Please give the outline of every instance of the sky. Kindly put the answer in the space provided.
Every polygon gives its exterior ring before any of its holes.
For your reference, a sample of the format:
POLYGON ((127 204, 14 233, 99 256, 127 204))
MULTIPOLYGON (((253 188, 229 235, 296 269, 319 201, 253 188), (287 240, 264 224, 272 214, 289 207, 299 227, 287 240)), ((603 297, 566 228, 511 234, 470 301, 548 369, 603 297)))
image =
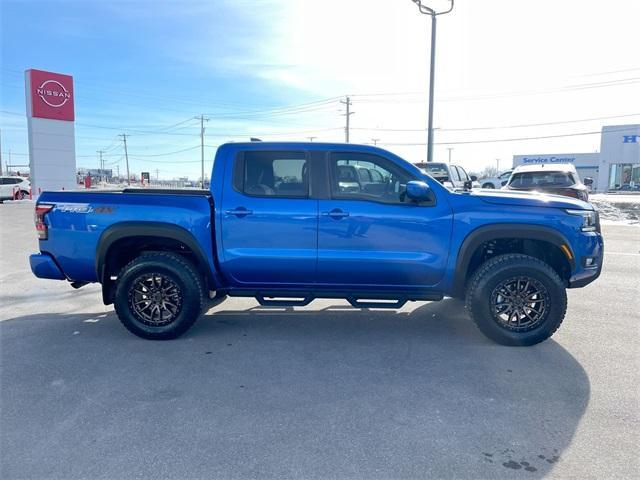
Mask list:
MULTIPOLYGON (((97 150, 103 150, 108 168, 124 167, 124 150, 117 134, 129 133, 128 144, 132 172, 150 171, 161 178, 200 177, 199 115, 205 115, 206 170, 211 168, 217 144, 256 137, 271 140, 345 141, 344 99, 348 94, 352 102, 350 140, 354 143, 376 143, 415 163, 426 159, 426 139, 430 20, 409 0, 334 0, 312 1, 279 0, 139 1, 62 1, 2 0, 0 7, 1 45, 1 118, 3 162, 28 163, 23 71, 34 68, 73 75, 76 98, 76 147, 78 167, 98 167, 97 150)), ((589 0, 457 0, 451 13, 438 17, 435 96, 435 162, 451 160, 477 173, 487 166, 509 167, 514 154, 573 153, 598 151, 601 126, 640 123, 640 60, 638 56, 640 3, 632 0, 593 1, 589 0)), ((424 3, 445 10, 448 0, 429 0, 424 3)))

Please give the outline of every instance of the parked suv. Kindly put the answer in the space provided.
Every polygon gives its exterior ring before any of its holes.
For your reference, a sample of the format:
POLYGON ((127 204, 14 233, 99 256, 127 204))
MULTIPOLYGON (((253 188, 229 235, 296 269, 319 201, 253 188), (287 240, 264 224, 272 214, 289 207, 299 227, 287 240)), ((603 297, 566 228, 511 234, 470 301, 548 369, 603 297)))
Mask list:
POLYGON ((537 165, 524 165, 516 167, 504 188, 508 190, 531 191, 542 192, 572 197, 584 201, 588 201, 588 187, 582 183, 575 168, 572 164, 539 164, 537 165))
POLYGON ((30 190, 30 183, 28 179, 18 176, 0 176, 0 200, 21 199, 28 198, 30 190))
POLYGON ((462 166, 445 163, 422 162, 420 163, 414 164, 424 172, 428 174, 446 187, 453 190, 461 190, 465 189, 465 184, 470 185, 473 187, 479 187, 476 176, 470 176, 462 166), (472 182, 469 184, 466 182, 472 182))

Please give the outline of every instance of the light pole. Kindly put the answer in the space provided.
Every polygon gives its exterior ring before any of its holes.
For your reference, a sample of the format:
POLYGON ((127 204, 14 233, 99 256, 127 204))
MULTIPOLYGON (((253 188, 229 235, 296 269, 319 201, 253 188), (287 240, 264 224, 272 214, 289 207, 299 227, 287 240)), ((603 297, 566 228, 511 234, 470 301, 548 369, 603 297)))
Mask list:
POLYGON ((428 119, 428 130, 427 153, 427 162, 433 162, 433 116, 434 94, 435 59, 436 31, 436 19, 438 15, 446 14, 452 11, 454 6, 454 0, 450 0, 450 7, 447 11, 438 12, 422 4, 422 0, 410 0, 417 5, 421 14, 431 15, 431 31, 430 66, 429 102, 428 119))
POLYGON ((447 147, 448 153, 448 162, 450 165, 451 161, 451 157, 453 149, 453 147, 447 147))

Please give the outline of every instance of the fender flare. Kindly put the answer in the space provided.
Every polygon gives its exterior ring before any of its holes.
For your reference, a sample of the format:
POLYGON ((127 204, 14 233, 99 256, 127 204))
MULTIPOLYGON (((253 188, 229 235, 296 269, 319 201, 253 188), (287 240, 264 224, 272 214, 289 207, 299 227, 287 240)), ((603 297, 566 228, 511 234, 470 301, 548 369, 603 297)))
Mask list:
POLYGON ((571 271, 575 270, 575 256, 570 244, 564 235, 557 230, 546 226, 526 224, 496 224, 479 227, 468 234, 462 243, 458 253, 454 275, 453 290, 457 296, 464 294, 464 287, 467 279, 466 273, 473 255, 477 248, 486 241, 509 238, 539 240, 548 242, 560 248, 564 246, 571 254, 571 259, 567 258, 570 265, 571 271))
POLYGON ((139 237, 164 238, 178 241, 182 243, 194 253, 198 262, 206 273, 207 279, 212 286, 216 284, 214 273, 210 267, 206 256, 197 240, 188 230, 176 225, 160 222, 133 221, 117 223, 109 227, 103 232, 98 241, 95 259, 95 268, 98 281, 104 285, 104 268, 108 251, 114 243, 122 239, 130 237, 139 237))

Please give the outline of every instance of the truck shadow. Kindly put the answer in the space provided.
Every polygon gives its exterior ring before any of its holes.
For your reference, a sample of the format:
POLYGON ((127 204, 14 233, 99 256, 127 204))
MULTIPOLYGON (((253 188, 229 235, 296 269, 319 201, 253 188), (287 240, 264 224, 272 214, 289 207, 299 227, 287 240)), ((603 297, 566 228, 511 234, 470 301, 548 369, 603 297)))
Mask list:
POLYGON ((589 401, 589 379, 580 364, 554 339, 530 348, 504 348, 485 339, 468 319, 457 301, 426 303, 411 311, 360 311, 338 305, 275 310, 270 308, 233 309, 233 298, 209 313, 183 338, 165 343, 140 340, 124 330, 113 313, 77 315, 36 314, 7 320, 0 324, 2 355, 2 430, 3 476, 79 478, 126 472, 126 476, 161 477, 434 478, 512 478, 515 470, 529 478, 543 478, 555 465, 572 438, 589 401))

